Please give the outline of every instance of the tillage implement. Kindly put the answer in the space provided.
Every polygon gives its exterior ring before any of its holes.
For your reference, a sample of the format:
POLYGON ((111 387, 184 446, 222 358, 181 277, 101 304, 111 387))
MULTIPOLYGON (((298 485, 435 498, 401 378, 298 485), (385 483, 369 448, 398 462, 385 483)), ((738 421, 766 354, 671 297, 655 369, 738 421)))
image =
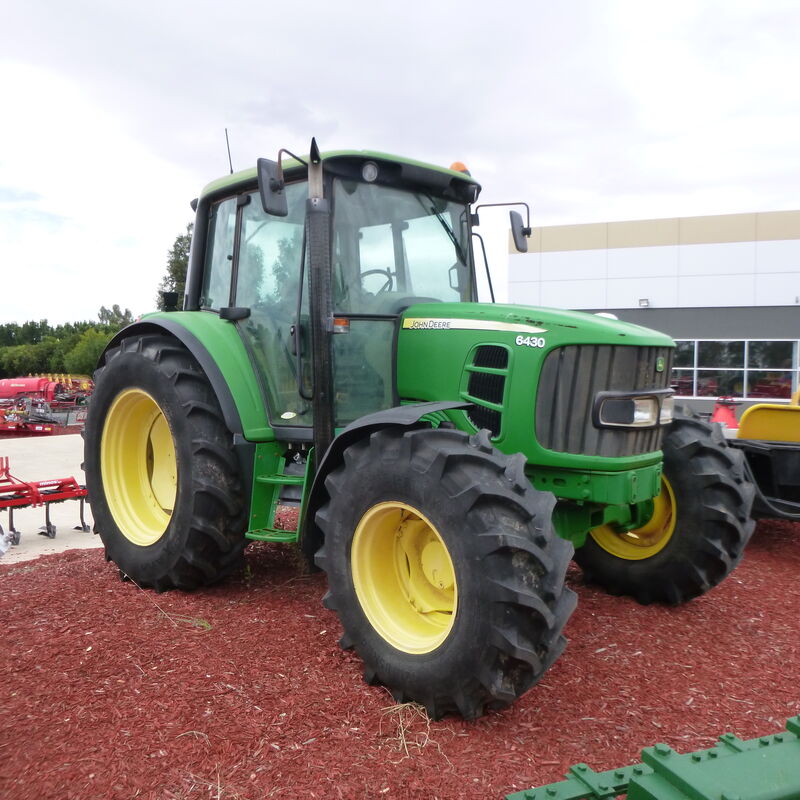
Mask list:
MULTIPOLYGON (((195 203, 196 216, 183 309, 147 315, 115 336, 100 360, 86 430, 86 473, 94 516, 109 558, 142 587, 189 589, 215 582, 239 569, 247 541, 293 542, 328 575, 326 606, 339 614, 343 647, 356 648, 369 682, 384 684, 399 701, 418 701, 435 717, 456 712, 469 719, 508 705, 538 681, 564 648, 563 628, 576 603, 563 578, 572 554, 591 580, 644 602, 679 603, 711 589, 737 565, 751 530, 752 486, 744 479, 741 453, 728 447, 716 428, 675 414, 669 382, 673 341, 660 333, 600 316, 552 309, 478 302, 474 254, 480 186, 468 173, 375 152, 351 151, 320 153, 314 141, 306 158, 280 151, 277 162, 260 158, 256 167, 209 183, 195 203), (296 531, 277 526, 276 511, 292 503, 300 509, 296 531)), ((522 250, 531 231, 512 210, 512 234, 522 250)))
POLYGON ((679 754, 663 743, 641 750, 642 763, 598 773, 582 762, 571 767, 564 781, 508 795, 506 800, 641 800, 795 800, 800 797, 800 716, 788 719, 785 731, 745 741, 730 733, 723 734, 714 747, 687 754, 679 754))

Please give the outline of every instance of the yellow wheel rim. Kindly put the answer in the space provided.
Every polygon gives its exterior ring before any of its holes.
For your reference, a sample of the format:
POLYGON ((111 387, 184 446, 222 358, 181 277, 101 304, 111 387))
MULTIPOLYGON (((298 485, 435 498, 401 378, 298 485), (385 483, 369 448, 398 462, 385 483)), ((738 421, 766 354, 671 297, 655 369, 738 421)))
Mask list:
POLYGON ((161 408, 149 394, 139 389, 128 389, 119 394, 111 404, 105 421, 101 443, 100 461, 106 500, 115 522, 123 535, 135 545, 148 546, 158 541, 165 532, 171 517, 177 493, 177 471, 175 450, 171 431, 161 408))
POLYGON ((604 525, 591 530, 591 536, 599 546, 614 556, 628 560, 640 560, 648 558, 658 553, 667 545, 674 533, 676 522, 676 507, 674 493, 667 479, 662 476, 661 492, 654 500, 654 511, 649 521, 642 527, 629 531, 619 532, 610 525, 604 525))
POLYGON ((457 606, 457 585, 454 567, 444 540, 427 518, 412 506, 399 502, 383 502, 374 506, 364 514, 355 531, 351 547, 351 566, 354 585, 359 602, 371 625, 390 645, 405 653, 420 654, 431 652, 443 643, 453 627, 457 606))

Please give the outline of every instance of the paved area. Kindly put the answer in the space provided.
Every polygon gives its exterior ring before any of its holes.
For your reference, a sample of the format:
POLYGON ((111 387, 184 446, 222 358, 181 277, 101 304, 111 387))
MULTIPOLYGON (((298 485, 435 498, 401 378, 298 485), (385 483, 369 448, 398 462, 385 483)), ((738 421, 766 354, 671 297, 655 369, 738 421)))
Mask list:
MULTIPOLYGON (((21 534, 20 544, 10 548, 4 555, 0 555, 0 565, 34 559, 44 554, 60 552, 70 549, 97 547, 103 546, 98 535, 73 529, 79 522, 79 503, 76 499, 50 505, 51 522, 57 527, 54 540, 38 533, 45 522, 45 511, 43 507, 14 510, 14 526, 21 534)), ((72 435, 0 439, 0 456, 9 456, 11 474, 22 480, 41 480, 74 476, 80 485, 84 483, 84 476, 80 466, 83 459, 83 441, 79 434, 72 435)), ((8 530, 8 512, 0 509, 0 526, 8 530)), ((84 514, 87 525, 92 526, 91 507, 87 503, 84 514)))

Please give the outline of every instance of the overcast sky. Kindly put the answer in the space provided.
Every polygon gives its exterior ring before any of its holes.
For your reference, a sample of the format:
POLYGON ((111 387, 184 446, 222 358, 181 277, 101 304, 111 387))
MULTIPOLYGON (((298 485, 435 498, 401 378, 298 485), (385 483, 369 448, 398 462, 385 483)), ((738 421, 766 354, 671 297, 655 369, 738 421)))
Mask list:
MULTIPOLYGON (((207 182, 229 171, 223 129, 229 129, 234 167, 242 170, 283 147, 303 153, 314 134, 323 149, 377 149, 445 165, 461 159, 484 186, 483 202, 524 199, 532 204, 534 225, 800 208, 800 5, 795 1, 648 2, 644 0, 487 2, 313 0, 291 5, 252 0, 135 2, 28 0, 4 6, 0 41, 0 323, 46 318, 52 323, 95 318, 100 305, 120 304, 138 314, 151 310, 170 246, 192 218, 189 202, 207 182)), ((486 212, 494 270, 504 276, 505 213, 486 212)))

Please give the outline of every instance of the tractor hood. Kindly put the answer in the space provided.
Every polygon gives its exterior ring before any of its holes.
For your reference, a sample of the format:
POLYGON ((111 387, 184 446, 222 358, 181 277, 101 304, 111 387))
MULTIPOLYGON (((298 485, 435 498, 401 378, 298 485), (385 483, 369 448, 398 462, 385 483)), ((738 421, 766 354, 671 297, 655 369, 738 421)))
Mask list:
POLYGON ((397 390, 402 402, 443 400, 464 401, 472 404, 465 417, 475 429, 488 428, 495 443, 507 452, 523 452, 531 463, 587 468, 590 463, 601 469, 624 469, 659 458, 660 432, 656 426, 646 432, 599 430, 593 416, 605 396, 646 396, 655 398, 660 410, 662 399, 670 394, 669 384, 674 343, 670 337, 647 328, 587 313, 512 305, 465 303, 427 303, 410 306, 401 318, 397 344, 397 390))
POLYGON ((549 349, 549 344, 570 344, 593 343, 642 345, 673 347, 675 343, 669 336, 638 325, 583 312, 507 304, 457 303, 428 303, 411 306, 405 311, 401 323, 401 332, 482 331, 485 338, 497 335, 508 342, 508 334, 515 334, 509 338, 514 342, 517 335, 534 336, 545 341, 537 346, 549 349))

